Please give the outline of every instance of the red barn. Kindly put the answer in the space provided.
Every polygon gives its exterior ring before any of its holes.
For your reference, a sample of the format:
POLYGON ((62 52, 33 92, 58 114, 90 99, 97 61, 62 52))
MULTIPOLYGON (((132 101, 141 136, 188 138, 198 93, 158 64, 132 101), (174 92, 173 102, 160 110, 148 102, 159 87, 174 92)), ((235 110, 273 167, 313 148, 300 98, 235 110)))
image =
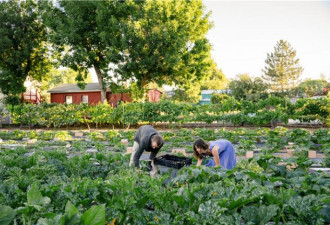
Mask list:
MULTIPOLYGON (((86 83, 85 89, 81 89, 75 84, 65 84, 58 87, 52 89, 48 91, 50 94, 51 103, 57 103, 78 104, 83 103, 88 104, 92 104, 94 105, 101 102, 101 91, 99 83, 86 83)), ((113 107, 117 107, 119 101, 129 102, 133 101, 129 93, 113 93, 107 88, 106 95, 106 99, 113 107)))
POLYGON ((161 100, 162 92, 156 89, 152 89, 148 91, 149 102, 159 102, 161 100))

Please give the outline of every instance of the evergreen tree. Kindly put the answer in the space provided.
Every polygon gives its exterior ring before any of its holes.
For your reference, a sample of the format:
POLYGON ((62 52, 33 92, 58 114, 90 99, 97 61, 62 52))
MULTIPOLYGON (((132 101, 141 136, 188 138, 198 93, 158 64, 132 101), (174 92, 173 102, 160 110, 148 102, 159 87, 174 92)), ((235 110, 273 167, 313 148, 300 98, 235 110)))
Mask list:
POLYGON ((284 92, 286 90, 292 89, 296 87, 296 84, 303 70, 303 69, 299 64, 299 59, 296 58, 296 52, 287 41, 279 40, 274 48, 274 52, 267 54, 266 64, 267 64, 263 70, 263 78, 270 83, 272 90, 276 91, 280 91, 284 92))

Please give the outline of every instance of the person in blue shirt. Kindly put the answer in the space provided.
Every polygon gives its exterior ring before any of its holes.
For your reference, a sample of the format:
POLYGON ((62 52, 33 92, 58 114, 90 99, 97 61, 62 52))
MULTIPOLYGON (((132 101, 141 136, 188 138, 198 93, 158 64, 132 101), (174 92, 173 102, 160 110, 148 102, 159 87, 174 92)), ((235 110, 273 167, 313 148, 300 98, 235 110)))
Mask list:
POLYGON ((207 162, 206 166, 220 166, 226 169, 231 169, 235 167, 236 165, 236 157, 235 150, 233 145, 230 141, 226 140, 221 140, 211 141, 207 144, 203 139, 199 139, 197 140, 196 140, 193 146, 194 156, 197 160, 197 166, 201 165, 203 160, 206 156, 210 156, 212 158, 207 162))

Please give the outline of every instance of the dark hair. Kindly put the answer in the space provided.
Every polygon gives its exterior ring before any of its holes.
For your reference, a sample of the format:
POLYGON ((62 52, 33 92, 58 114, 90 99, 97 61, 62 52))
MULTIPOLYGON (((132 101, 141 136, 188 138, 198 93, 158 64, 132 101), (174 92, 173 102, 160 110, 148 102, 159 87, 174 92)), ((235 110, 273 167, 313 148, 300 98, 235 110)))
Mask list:
POLYGON ((159 135, 157 134, 152 136, 152 141, 155 141, 157 143, 158 147, 163 143, 163 138, 159 135))
POLYGON ((193 145, 193 149, 194 157, 197 159, 202 159, 204 156, 197 151, 196 146, 199 148, 206 150, 210 147, 208 145, 203 139, 199 139, 195 141, 193 145))

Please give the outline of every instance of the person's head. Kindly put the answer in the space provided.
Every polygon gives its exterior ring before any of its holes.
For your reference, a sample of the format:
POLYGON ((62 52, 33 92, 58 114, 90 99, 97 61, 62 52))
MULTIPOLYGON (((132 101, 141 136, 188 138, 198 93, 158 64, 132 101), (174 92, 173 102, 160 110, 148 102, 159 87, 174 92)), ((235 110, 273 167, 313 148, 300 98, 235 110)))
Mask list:
POLYGON ((194 157, 197 159, 202 159, 203 157, 203 155, 207 154, 207 153, 209 150, 209 146, 203 139, 199 139, 195 141, 193 145, 193 149, 194 157))
POLYGON ((151 143, 151 147, 154 149, 159 148, 162 143, 163 143, 163 139, 160 135, 156 134, 157 135, 152 136, 151 143))

